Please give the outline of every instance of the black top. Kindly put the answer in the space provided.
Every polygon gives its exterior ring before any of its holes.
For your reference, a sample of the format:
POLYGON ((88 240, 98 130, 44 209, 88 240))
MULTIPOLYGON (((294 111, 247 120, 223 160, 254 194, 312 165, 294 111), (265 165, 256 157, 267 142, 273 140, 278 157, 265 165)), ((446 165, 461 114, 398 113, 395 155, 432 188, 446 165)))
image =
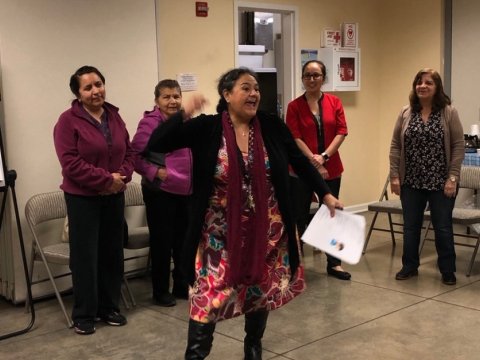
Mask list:
POLYGON ((428 120, 425 124, 419 112, 412 112, 412 118, 405 132, 405 177, 404 184, 415 189, 420 189, 434 191, 438 191, 443 190, 447 174, 446 158, 444 140, 444 133, 441 122, 440 112, 431 113, 428 120))
MULTIPOLYGON (((221 146, 223 132, 221 114, 211 115, 204 114, 183 122, 183 113, 177 113, 166 122, 159 126, 152 134, 147 147, 149 151, 167 152, 180 148, 187 147, 191 148, 193 160, 193 192, 189 209, 189 225, 182 255, 183 272, 190 284, 195 281, 194 263, 208 202, 213 190, 213 179, 219 150, 221 146)), ((257 112, 261 128, 263 141, 269 157, 272 182, 288 237, 290 266, 293 275, 296 271, 300 261, 297 243, 294 216, 292 207, 293 199, 290 190, 289 163, 297 175, 316 192, 321 200, 330 191, 323 178, 298 147, 285 123, 278 116, 257 112)))

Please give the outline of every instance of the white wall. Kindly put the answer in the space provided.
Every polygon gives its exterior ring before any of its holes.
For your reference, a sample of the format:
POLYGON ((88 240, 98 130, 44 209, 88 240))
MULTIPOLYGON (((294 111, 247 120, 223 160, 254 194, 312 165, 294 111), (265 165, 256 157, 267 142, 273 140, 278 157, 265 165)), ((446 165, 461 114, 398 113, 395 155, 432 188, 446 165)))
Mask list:
POLYGON ((480 53, 480 41, 477 40, 480 33, 480 23, 478 20, 480 13, 480 2, 468 0, 453 0, 452 5, 452 86, 451 92, 453 105, 458 109, 460 117, 464 127, 464 133, 470 133, 470 128, 472 124, 480 124, 480 100, 478 88, 480 81, 479 59, 480 53))
MULTIPOLYGON (((153 106, 153 90, 158 80, 155 0, 41 0, 0 0, 0 51, 3 88, 4 124, 3 136, 8 167, 17 171, 18 175, 16 190, 19 208, 23 218, 24 204, 32 194, 57 190, 61 180, 60 168, 54 149, 52 138, 52 130, 61 112, 68 108, 73 97, 68 85, 70 75, 79 67, 86 64, 98 67, 106 79, 107 100, 120 108, 120 112, 125 121, 132 137, 143 111, 153 106)), ((16 299, 24 297, 23 272, 16 271, 16 299)), ((26 241, 30 243, 30 233, 24 222, 23 230, 26 241)), ((20 269, 20 259, 16 260, 16 268, 20 269)))

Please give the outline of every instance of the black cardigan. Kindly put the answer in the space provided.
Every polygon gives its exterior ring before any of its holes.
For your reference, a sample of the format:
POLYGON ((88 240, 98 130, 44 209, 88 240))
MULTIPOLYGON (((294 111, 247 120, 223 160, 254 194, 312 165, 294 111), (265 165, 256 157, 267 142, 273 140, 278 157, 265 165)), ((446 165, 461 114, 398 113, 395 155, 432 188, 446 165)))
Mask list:
MULTIPOLYGON (((222 142, 222 128, 221 115, 201 115, 183 122, 183 114, 179 112, 154 130, 147 146, 147 151, 164 152, 169 152, 182 147, 187 147, 191 148, 193 160, 193 192, 189 209, 188 228, 182 254, 182 269, 188 282, 192 285, 195 279, 194 264, 209 199, 213 190, 213 179, 217 161, 218 152, 222 142)), ((316 192, 321 200, 330 191, 322 177, 298 147, 285 123, 278 117, 260 112, 256 113, 259 119, 264 143, 269 158, 272 183, 288 237, 289 259, 292 275, 296 272, 300 261, 296 237, 295 220, 292 207, 293 201, 290 188, 289 163, 300 178, 316 192)))

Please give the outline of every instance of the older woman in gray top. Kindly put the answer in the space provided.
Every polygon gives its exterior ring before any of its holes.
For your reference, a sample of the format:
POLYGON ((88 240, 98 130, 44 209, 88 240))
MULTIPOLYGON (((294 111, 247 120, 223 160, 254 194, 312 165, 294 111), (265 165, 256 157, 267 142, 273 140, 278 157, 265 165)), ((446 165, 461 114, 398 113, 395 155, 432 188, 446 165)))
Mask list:
POLYGON ((419 259, 419 244, 424 210, 428 201, 432 217, 432 222, 435 233, 435 242, 438 255, 438 266, 442 276, 442 283, 449 285, 456 284, 455 253, 453 235, 452 212, 457 192, 460 170, 464 155, 463 129, 456 109, 452 107, 450 99, 444 92, 441 78, 437 71, 427 68, 419 71, 414 79, 410 96, 410 104, 402 109, 395 125, 390 151, 390 180, 392 192, 400 196, 403 210, 404 228, 404 240, 402 261, 403 267, 396 275, 396 280, 405 280, 418 275, 419 259))

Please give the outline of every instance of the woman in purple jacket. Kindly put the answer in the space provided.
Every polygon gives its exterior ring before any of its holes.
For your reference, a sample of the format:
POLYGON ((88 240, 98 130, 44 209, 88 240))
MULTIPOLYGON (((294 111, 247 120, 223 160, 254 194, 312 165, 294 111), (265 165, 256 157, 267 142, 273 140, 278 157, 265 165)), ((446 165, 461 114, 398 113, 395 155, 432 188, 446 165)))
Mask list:
POLYGON ((125 317, 119 313, 119 302, 123 270, 124 194, 126 183, 130 181, 134 165, 134 153, 131 147, 127 130, 117 108, 105 101, 105 77, 93 66, 82 66, 70 77, 70 88, 76 98, 72 103, 71 108, 62 113, 54 129, 54 144, 62 169, 63 181, 60 187, 64 191, 69 221, 70 263, 74 296, 74 303, 72 317, 76 333, 85 335, 95 333, 95 319, 100 319, 110 325, 118 326, 125 325, 127 321, 125 317))
POLYGON ((135 171, 142 175, 142 189, 150 235, 150 245, 152 268, 153 301, 160 306, 176 306, 176 298, 188 299, 188 286, 180 271, 180 254, 187 226, 187 200, 192 188, 191 181, 191 175, 192 161, 190 149, 185 148, 166 153, 144 152, 153 131, 171 115, 176 113, 181 109, 182 95, 178 81, 166 79, 159 82, 155 88, 155 108, 151 111, 146 111, 138 126, 137 131, 132 141, 132 146, 139 155, 136 160, 135 171), (174 261, 172 293, 169 290, 171 257, 174 261))

